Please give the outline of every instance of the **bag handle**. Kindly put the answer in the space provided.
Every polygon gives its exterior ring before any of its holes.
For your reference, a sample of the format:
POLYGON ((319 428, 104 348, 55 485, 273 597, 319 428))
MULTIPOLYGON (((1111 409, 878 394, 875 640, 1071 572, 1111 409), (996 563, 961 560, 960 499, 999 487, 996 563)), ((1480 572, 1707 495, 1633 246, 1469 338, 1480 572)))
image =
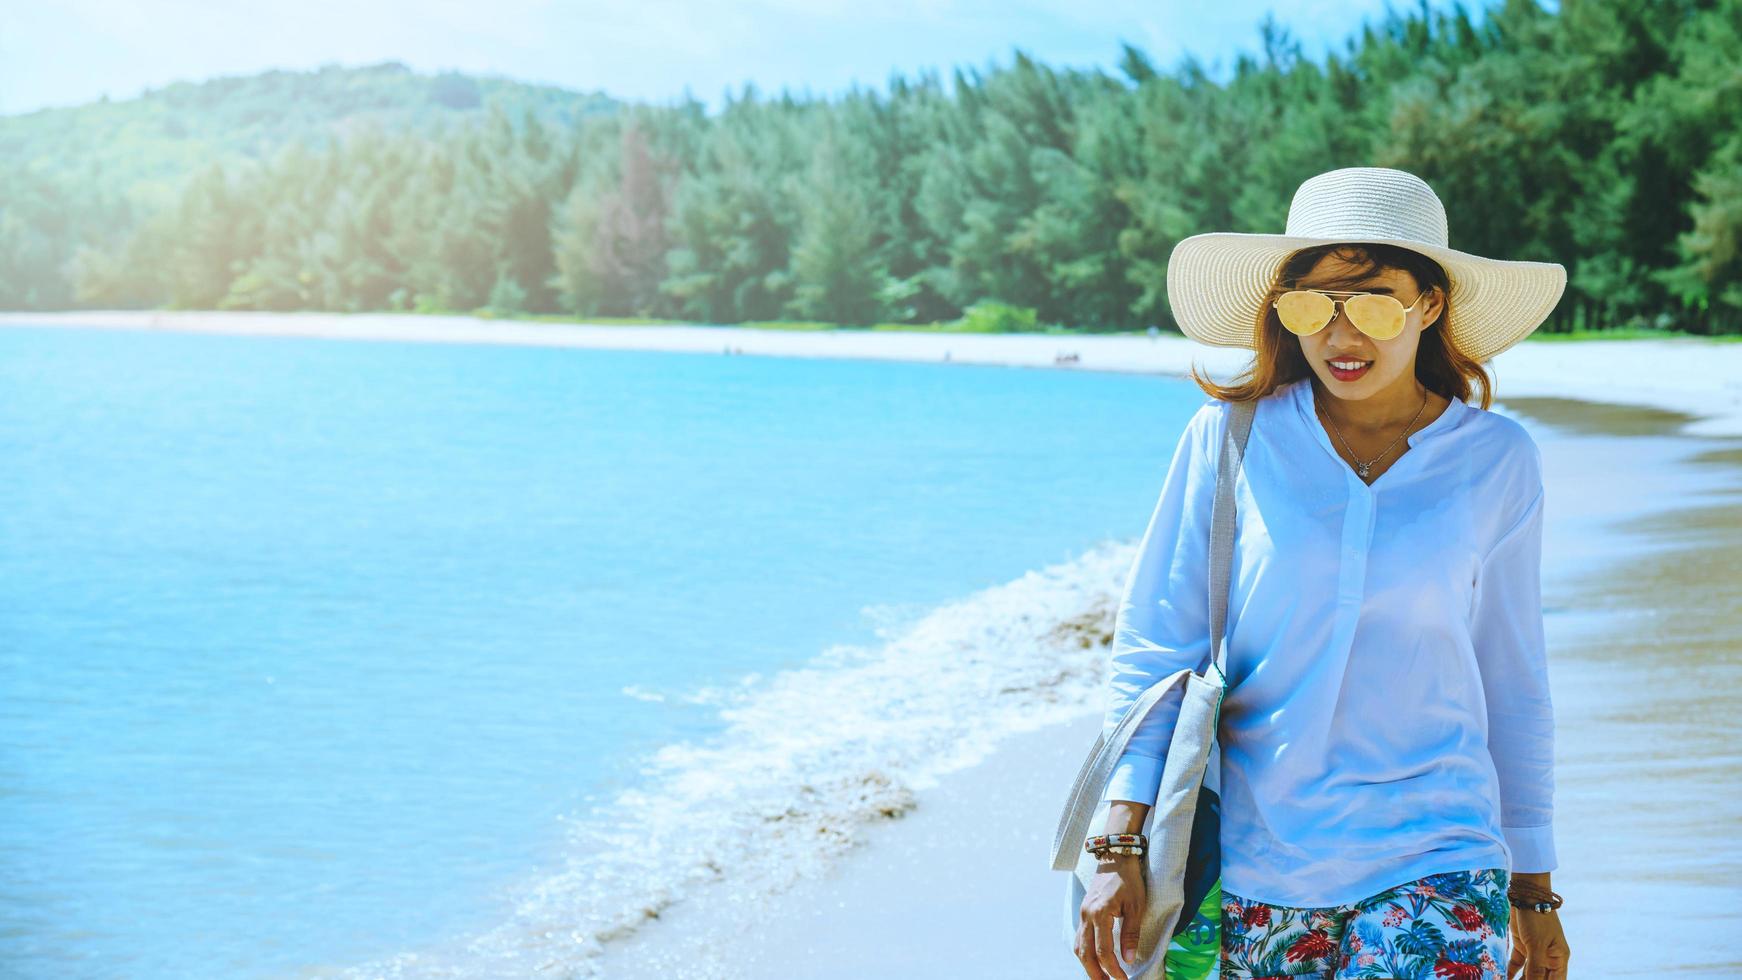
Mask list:
MULTIPOLYGON (((1052 869, 1073 871, 1079 859, 1075 851, 1087 837, 1088 827, 1114 767, 1138 724, 1171 688, 1184 684, 1194 668, 1183 668, 1151 684, 1127 709, 1111 733, 1099 733, 1078 773, 1060 819, 1053 844, 1052 869)), ((1210 605, 1212 661, 1219 674, 1225 674, 1223 645, 1234 533, 1235 484, 1243 459, 1256 407, 1255 400, 1232 403, 1217 468, 1217 483, 1212 505, 1210 570, 1210 605)))

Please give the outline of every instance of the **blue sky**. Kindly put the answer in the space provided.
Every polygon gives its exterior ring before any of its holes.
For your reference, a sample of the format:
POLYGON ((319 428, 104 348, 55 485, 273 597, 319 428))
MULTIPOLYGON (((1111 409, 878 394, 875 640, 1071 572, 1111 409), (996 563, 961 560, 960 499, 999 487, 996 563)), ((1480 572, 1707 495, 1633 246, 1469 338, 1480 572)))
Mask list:
POLYGON ((554 0, 50 0, 0 0, 0 115, 129 96, 166 83, 281 68, 307 69, 330 63, 357 65, 395 59, 424 72, 448 69, 507 76, 652 103, 680 99, 686 90, 713 109, 748 80, 770 95, 784 87, 821 96, 843 91, 853 84, 883 90, 892 71, 914 76, 923 68, 936 67, 946 80, 953 65, 1008 64, 1016 47, 1053 66, 1115 66, 1123 39, 1143 49, 1164 69, 1188 52, 1224 69, 1240 51, 1255 51, 1261 18, 1272 9, 1315 59, 1386 9, 1383 0, 1342 0, 1179 2, 1172 0, 737 0, 593 0, 567 3, 554 0))

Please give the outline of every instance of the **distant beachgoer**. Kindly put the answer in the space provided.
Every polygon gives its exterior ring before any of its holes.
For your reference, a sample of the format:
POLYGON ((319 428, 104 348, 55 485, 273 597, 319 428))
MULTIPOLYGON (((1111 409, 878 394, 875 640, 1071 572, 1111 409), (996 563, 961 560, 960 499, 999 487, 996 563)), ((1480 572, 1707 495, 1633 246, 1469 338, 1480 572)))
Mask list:
MULTIPOLYGON (((1559 264, 1488 259, 1449 248, 1444 206, 1424 180, 1393 168, 1348 168, 1315 175, 1296 189, 1283 234, 1202 233, 1179 242, 1168 264, 1169 301, 1183 332, 1202 343, 1254 349, 1252 366, 1227 385, 1193 374, 1208 396, 1179 441, 1116 612, 1105 724, 1109 733, 1142 692, 1174 671, 1210 669, 1209 554, 1212 496, 1232 405, 1257 402, 1239 480, 1215 771, 1204 782, 1219 793, 1221 978, 1232 980, 1278 975, 1321 978, 1394 977, 1566 980, 1569 953, 1549 875, 1558 866, 1552 820, 1554 736, 1540 588, 1544 492, 1539 450, 1521 424, 1489 410, 1494 384, 1483 364, 1538 328, 1565 290, 1566 272, 1559 264)), ((1089 978, 1124 978, 1147 902, 1144 855, 1104 853, 1082 904, 1075 950, 1089 978)), ((1138 725, 1106 785, 1107 833, 1139 833, 1154 803, 1181 699, 1175 686, 1138 725)))

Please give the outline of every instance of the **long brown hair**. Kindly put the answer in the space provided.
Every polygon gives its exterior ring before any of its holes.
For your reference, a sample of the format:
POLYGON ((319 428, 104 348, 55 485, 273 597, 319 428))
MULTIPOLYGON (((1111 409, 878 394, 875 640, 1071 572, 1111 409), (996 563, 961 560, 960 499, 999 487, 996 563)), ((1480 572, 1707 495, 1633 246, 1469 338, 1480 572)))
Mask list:
POLYGON ((1473 391, 1479 389, 1482 409, 1491 407, 1493 381, 1484 366, 1456 348, 1445 329, 1450 315, 1449 279, 1443 268, 1430 257, 1403 247, 1376 243, 1334 243, 1299 249, 1282 262, 1264 299, 1255 328, 1256 354, 1252 366, 1228 385, 1220 385, 1193 369, 1190 376, 1209 396, 1226 401, 1249 401, 1261 398, 1282 386, 1312 375, 1297 338, 1284 330, 1271 303, 1284 292, 1296 287, 1323 257, 1332 253, 1351 266, 1351 270, 1318 288, 1333 289, 1358 285, 1388 267, 1409 273, 1422 293, 1437 288, 1445 302, 1435 325, 1421 334, 1415 361, 1415 375, 1425 388, 1449 399, 1455 397, 1470 401, 1473 391))

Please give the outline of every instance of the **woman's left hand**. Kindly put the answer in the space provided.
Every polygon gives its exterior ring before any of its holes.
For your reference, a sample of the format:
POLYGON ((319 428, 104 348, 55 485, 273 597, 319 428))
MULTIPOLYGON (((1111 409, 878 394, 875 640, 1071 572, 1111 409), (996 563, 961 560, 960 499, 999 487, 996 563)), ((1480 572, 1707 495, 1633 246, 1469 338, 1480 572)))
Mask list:
POLYGON ((1539 912, 1514 908, 1511 915, 1512 946, 1506 973, 1508 980, 1567 980, 1569 951, 1557 911, 1539 912))

